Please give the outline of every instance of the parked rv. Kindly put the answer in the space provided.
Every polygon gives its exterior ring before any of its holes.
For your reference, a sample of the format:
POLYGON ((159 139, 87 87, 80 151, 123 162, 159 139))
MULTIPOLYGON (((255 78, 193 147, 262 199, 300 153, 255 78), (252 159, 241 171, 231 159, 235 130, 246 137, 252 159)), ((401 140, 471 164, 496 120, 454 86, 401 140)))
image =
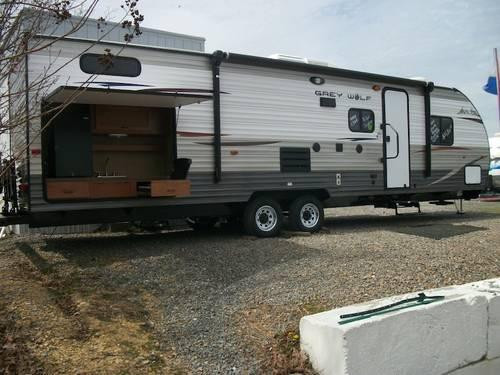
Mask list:
POLYGON ((285 214, 293 229, 311 232, 321 229, 324 208, 361 205, 395 207, 399 204, 416 205, 421 201, 476 198, 486 185, 489 165, 489 148, 487 134, 479 113, 467 97, 457 89, 437 86, 430 82, 373 74, 302 62, 244 55, 217 51, 211 54, 158 47, 105 42, 97 44, 81 38, 61 38, 46 49, 32 53, 9 81, 24 88, 48 69, 56 75, 41 98, 25 98, 32 110, 51 114, 30 120, 24 131, 13 133, 11 143, 14 150, 28 149, 15 164, 22 183, 20 210, 3 218, 3 223, 24 222, 34 227, 66 224, 164 220, 188 217, 193 224, 210 225, 219 217, 242 221, 247 233, 265 237, 276 235, 282 227, 285 214), (112 63, 103 67, 98 61, 105 47, 114 55, 112 63))
POLYGON ((490 180, 490 187, 493 192, 500 193, 500 133, 496 133, 493 137, 491 137, 489 141, 490 143, 490 160, 491 158, 489 174, 490 180))

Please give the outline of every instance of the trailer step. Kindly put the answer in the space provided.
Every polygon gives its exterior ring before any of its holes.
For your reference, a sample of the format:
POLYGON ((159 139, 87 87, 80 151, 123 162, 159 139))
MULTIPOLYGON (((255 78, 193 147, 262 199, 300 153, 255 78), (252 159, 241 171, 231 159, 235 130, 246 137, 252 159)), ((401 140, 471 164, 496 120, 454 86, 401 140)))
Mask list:
POLYGON ((397 216, 401 214, 398 209, 405 208, 417 208, 419 214, 422 213, 419 201, 407 200, 385 200, 383 201, 379 201, 374 204, 375 209, 376 208, 383 208, 394 209, 397 216))
POLYGON ((398 208, 411 208, 413 207, 418 209, 418 213, 420 214, 422 213, 419 201, 394 201, 393 203, 393 207, 395 210, 395 214, 397 215, 401 215, 401 213, 399 213, 398 208))
POLYGON ((439 200, 437 201, 430 201, 429 204, 438 205, 438 206, 451 205, 455 204, 455 203, 451 201, 439 200))

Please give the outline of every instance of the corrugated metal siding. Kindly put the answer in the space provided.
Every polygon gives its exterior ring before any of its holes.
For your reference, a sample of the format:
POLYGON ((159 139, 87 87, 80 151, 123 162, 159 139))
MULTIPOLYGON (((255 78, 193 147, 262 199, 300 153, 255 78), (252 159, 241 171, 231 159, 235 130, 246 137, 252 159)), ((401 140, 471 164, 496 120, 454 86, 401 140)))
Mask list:
MULTIPOLYGON (((141 27, 142 34, 134 37, 131 44, 155 47, 182 49, 203 52, 205 49, 205 38, 200 37, 141 27)), ((72 38, 76 38, 117 42, 125 42, 124 35, 130 32, 126 29, 122 28, 120 24, 109 21, 99 23, 94 19, 88 19, 82 27, 68 35, 72 38)), ((40 33, 52 36, 61 36, 66 35, 72 31, 74 27, 81 19, 81 17, 71 17, 70 19, 62 22, 57 25, 48 24, 45 32, 40 33)))
POLYGON ((221 97, 221 110, 222 132, 228 135, 223 138, 223 142, 248 142, 253 141, 278 142, 267 146, 247 147, 229 147, 225 149, 239 149, 239 155, 231 156, 230 151, 223 154, 223 170, 233 171, 244 170, 279 170, 279 147, 311 147, 314 142, 320 143, 321 149, 320 153, 311 152, 312 170, 317 171, 341 168, 347 165, 354 169, 380 168, 376 158, 368 156, 373 152, 378 153, 381 149, 381 139, 377 138, 376 132, 372 134, 350 132, 347 125, 347 112, 350 107, 360 107, 374 110, 376 123, 381 123, 381 110, 378 93, 371 90, 371 84, 355 81, 349 81, 327 76, 325 85, 317 86, 311 84, 307 73, 287 71, 281 71, 265 68, 223 64, 221 70, 221 89, 229 94, 221 97), (345 146, 343 153, 336 153, 335 143, 343 143, 350 137, 372 138, 373 145, 366 145, 367 153, 361 156, 354 151, 354 147, 345 146), (316 90, 341 93, 336 99, 336 108, 320 107, 316 90), (362 102, 346 98, 350 94, 356 94, 371 98, 362 102))
POLYGON ((486 130, 482 122, 478 122, 471 119, 481 120, 480 116, 474 114, 475 110, 473 104, 468 101, 468 99, 459 92, 447 90, 437 89, 431 96, 431 111, 432 115, 453 117, 454 126, 454 146, 463 147, 468 147, 472 146, 479 147, 488 147, 486 130))

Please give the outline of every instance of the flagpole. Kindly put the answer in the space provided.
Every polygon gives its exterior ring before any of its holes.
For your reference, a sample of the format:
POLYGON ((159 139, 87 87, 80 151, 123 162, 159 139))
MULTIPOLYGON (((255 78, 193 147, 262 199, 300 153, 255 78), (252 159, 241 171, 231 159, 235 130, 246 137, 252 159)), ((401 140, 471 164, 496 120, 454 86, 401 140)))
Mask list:
POLYGON ((496 76, 497 96, 498 111, 499 117, 499 129, 500 127, 500 68, 498 58, 497 48, 494 48, 494 56, 495 62, 496 76))

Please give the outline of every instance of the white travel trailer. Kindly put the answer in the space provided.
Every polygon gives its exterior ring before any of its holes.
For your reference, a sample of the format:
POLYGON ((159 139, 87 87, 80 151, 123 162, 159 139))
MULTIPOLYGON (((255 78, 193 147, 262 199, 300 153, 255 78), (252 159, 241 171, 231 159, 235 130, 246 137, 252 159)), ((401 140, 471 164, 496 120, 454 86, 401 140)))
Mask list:
POLYGON ((495 192, 500 192, 500 133, 496 133, 494 136, 489 139, 490 147, 490 160, 491 160, 489 173, 491 182, 489 187, 495 192))
POLYGON ((27 97, 25 102, 37 110, 53 109, 50 115, 30 120, 25 130, 12 135, 13 150, 27 150, 17 164, 22 180, 22 213, 4 217, 3 222, 25 222, 35 226, 189 218, 196 224, 210 224, 215 217, 241 218, 247 232, 260 236, 273 236, 281 229, 284 213, 294 229, 314 232, 322 226, 324 208, 371 204, 384 207, 459 198, 476 198, 486 185, 489 161, 488 138, 479 113, 465 95, 456 89, 436 86, 428 82, 353 71, 312 64, 221 52, 206 53, 105 42, 97 44, 81 39, 65 38, 55 41, 50 48, 31 54, 10 81, 24 87, 48 69, 55 73, 53 82, 39 98, 27 97), (105 47, 115 54, 112 64, 104 66, 99 61, 105 47))

